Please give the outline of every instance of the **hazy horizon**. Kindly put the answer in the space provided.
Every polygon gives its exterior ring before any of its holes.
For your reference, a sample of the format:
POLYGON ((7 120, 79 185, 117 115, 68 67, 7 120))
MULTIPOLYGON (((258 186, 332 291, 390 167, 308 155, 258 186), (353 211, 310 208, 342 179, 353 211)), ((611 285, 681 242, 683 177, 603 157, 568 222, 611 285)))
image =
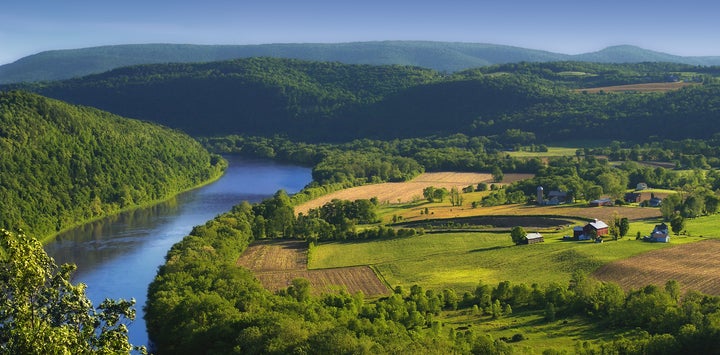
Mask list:
POLYGON ((26 56, 49 50, 82 48, 108 45, 157 43, 241 45, 279 43, 337 43, 398 40, 412 40, 499 44, 566 54, 576 54, 594 52, 614 45, 629 45, 680 56, 720 56, 717 40, 720 24, 715 18, 715 10, 720 6, 710 1, 686 1, 681 4, 609 0, 604 2, 582 3, 565 0, 539 2, 527 0, 511 1, 484 1, 452 0, 437 4, 424 1, 388 1, 370 0, 363 2, 316 0, 301 3, 287 0, 246 3, 229 0, 211 0, 199 3, 188 0, 146 2, 138 0, 108 3, 85 0, 71 0, 60 2, 41 0, 6 3, 0 16, 0 64, 10 63, 26 56))

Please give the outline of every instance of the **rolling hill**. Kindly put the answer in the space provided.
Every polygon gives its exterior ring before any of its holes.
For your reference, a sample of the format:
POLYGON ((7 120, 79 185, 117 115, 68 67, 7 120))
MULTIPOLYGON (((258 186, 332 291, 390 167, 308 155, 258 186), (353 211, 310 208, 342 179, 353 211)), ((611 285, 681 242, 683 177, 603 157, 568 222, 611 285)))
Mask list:
POLYGON ((645 140, 652 136, 677 139, 708 137, 717 132, 715 124, 720 114, 720 88, 717 84, 718 68, 663 63, 611 64, 568 62, 504 64, 464 71, 449 75, 418 67, 357 65, 272 58, 251 58, 209 63, 157 64, 122 68, 101 74, 58 82, 5 86, 5 89, 24 89, 76 104, 97 107, 123 116, 152 121, 198 136, 241 134, 268 136, 278 134, 305 141, 345 141, 360 138, 393 139, 460 133, 483 136, 505 135, 507 144, 530 137, 534 139, 575 139, 586 136, 619 139, 645 140), (676 74, 697 82, 680 90, 648 94, 617 93, 612 95, 583 93, 581 88, 663 81, 676 74))
POLYGON ((0 228, 11 230, 22 229, 41 238, 88 220, 116 213, 121 210, 164 199, 220 175, 224 163, 211 155, 190 137, 178 131, 150 123, 123 118, 92 108, 73 106, 66 103, 33 94, 18 92, 0 93, 0 212, 0 228))
POLYGON ((632 46, 618 46, 587 54, 569 55, 510 46, 478 43, 411 41, 379 41, 326 44, 303 43, 246 45, 137 44, 94 47, 88 48, 48 51, 22 58, 13 63, 0 66, 0 84, 67 79, 107 71, 115 68, 140 64, 206 62, 261 56, 268 57, 299 59, 313 61, 335 61, 348 64, 362 64, 385 65, 392 64, 418 66, 443 72, 455 72, 470 68, 506 63, 564 61, 586 61, 607 63, 646 62, 670 62, 697 65, 720 65, 720 57, 684 57, 651 51, 632 46))

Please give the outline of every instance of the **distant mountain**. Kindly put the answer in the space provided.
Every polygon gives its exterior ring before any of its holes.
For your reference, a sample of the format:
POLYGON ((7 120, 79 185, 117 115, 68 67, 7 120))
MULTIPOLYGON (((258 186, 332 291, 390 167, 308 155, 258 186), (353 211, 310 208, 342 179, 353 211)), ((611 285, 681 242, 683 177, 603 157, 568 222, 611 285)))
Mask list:
POLYGON ((476 43, 413 41, 378 41, 329 44, 274 44, 252 45, 198 45, 176 44, 148 44, 107 46, 79 49, 48 51, 25 57, 13 63, 0 66, 0 84, 68 79, 110 70, 115 68, 139 64, 205 62, 261 56, 319 61, 333 61, 349 64, 368 64, 379 65, 392 64, 417 66, 445 72, 454 72, 470 68, 498 64, 524 62, 575 61, 587 61, 607 63, 645 62, 670 62, 697 65, 720 65, 720 57, 683 57, 646 50, 631 46, 611 47, 598 52, 576 55, 568 55, 510 46, 476 43))
POLYGON ((720 65, 720 57, 685 57, 643 49, 635 46, 625 45, 607 47, 600 51, 576 55, 572 59, 576 61, 610 63, 629 63, 652 62, 660 62, 677 63, 708 66, 709 65, 720 65))

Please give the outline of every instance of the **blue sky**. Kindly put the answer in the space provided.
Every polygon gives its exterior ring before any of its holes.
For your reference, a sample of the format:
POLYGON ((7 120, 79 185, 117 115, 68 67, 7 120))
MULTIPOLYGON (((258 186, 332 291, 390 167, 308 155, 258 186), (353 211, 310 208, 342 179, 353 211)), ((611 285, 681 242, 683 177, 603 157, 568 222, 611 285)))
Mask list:
POLYGON ((611 45, 628 44, 678 55, 704 55, 720 56, 720 22, 717 16, 720 4, 709 0, 666 1, 568 0, 507 0, 503 1, 463 0, 428 1, 390 0, 266 0, 262 1, 228 0, 141 0, 106 1, 102 0, 9 0, 0 7, 0 65, 43 50, 77 48, 113 44, 148 43, 237 44, 286 43, 326 43, 386 40, 424 40, 503 44, 570 54, 596 51, 611 45))

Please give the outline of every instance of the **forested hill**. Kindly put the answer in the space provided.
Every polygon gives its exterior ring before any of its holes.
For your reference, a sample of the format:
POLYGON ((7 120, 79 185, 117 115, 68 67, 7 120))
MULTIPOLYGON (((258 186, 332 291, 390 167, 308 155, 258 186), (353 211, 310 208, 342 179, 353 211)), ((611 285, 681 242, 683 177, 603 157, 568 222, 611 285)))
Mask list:
POLYGON ((0 93, 0 217, 0 228, 14 230, 21 228, 30 235, 47 236, 86 220, 114 213, 122 209, 164 198, 199 184, 219 175, 225 163, 216 156, 212 156, 190 137, 180 132, 153 124, 123 118, 91 108, 74 106, 33 94, 18 92, 0 93))
POLYGON ((544 140, 592 138, 633 140, 695 138, 704 138, 720 131, 716 125, 720 115, 720 87, 716 83, 720 68, 663 63, 619 64, 600 64, 568 62, 510 64, 486 67, 445 75, 432 70, 415 67, 355 65, 270 58, 252 58, 214 63, 146 65, 118 69, 106 73, 59 82, 26 85, 22 88, 74 103, 97 107, 124 116, 153 121, 199 136, 242 134, 266 136, 280 134, 300 140, 337 141, 365 138, 389 139, 460 133, 483 136, 506 135, 523 143, 544 140), (591 93, 581 89, 612 85, 667 82, 682 80, 689 85, 681 89, 654 93, 616 92, 591 93))
POLYGON ((48 51, 22 58, 13 63, 0 66, 0 84, 67 79, 107 71, 115 68, 139 64, 205 62, 262 56, 299 59, 314 61, 335 61, 349 64, 396 65, 418 66, 445 72, 453 72, 481 66, 506 63, 564 61, 586 61, 606 63, 649 62, 669 62, 696 65, 720 65, 720 57, 684 57, 647 50, 632 46, 617 46, 590 53, 570 55, 504 45, 473 43, 419 41, 379 41, 326 44, 302 43, 298 44, 218 45, 152 44, 106 46, 78 49, 48 51))

